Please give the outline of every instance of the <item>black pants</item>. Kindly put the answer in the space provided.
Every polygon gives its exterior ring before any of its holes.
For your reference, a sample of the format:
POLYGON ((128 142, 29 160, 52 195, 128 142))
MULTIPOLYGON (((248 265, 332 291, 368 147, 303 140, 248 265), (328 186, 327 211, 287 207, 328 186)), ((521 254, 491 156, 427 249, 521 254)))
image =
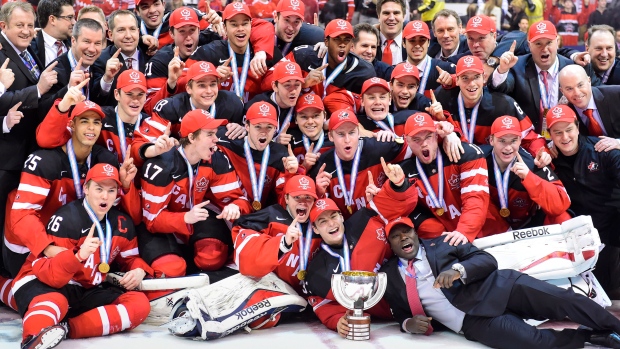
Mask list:
POLYGON ((568 318, 575 322, 597 330, 611 330, 620 333, 620 321, 603 308, 588 298, 575 293, 571 290, 566 290, 526 275, 521 275, 514 284, 505 314, 497 317, 482 317, 465 315, 462 329, 467 339, 476 341, 495 348, 582 348, 587 337, 587 331, 566 329, 561 331, 556 331, 552 329, 538 329, 525 323, 522 319, 540 319, 561 320, 568 318))

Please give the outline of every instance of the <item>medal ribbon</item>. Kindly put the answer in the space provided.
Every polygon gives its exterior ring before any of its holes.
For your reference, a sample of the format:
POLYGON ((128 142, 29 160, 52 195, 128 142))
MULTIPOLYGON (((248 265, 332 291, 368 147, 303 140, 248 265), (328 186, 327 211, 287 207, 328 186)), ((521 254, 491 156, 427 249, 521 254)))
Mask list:
POLYGON ((425 60, 425 68, 423 72, 422 71, 422 76, 420 80, 420 85, 419 83, 418 91, 420 91, 420 93, 424 94, 425 88, 430 74, 431 66, 431 60, 430 56, 426 55, 425 60))
MULTIPOLYGON (((313 152, 314 154, 318 153, 322 147, 324 143, 325 136, 324 132, 321 131, 319 138, 315 144, 315 146, 313 152)), ((302 140, 306 151, 309 151, 311 144, 310 139, 304 134, 302 134, 302 140)))
MULTIPOLYGON (((215 119, 216 113, 216 108, 215 103, 213 103, 210 108, 209 111, 209 112, 215 119)), ((193 103, 191 99, 191 98, 189 99, 191 110, 195 110, 196 108, 193 103)))
POLYGON ((346 271, 350 271, 350 253, 348 243, 346 239, 346 235, 343 234, 343 257, 337 253, 333 252, 329 246, 325 243, 321 243, 321 248, 331 255, 333 257, 338 258, 341 268, 342 272, 346 271))
POLYGON ((188 171, 189 188, 190 204, 190 209, 193 208, 194 204, 194 189, 193 191, 194 183, 194 179, 197 173, 197 169, 195 174, 195 172, 187 158, 182 147, 178 147, 177 149, 183 158, 186 164, 188 171))
POLYGON ((436 160, 438 175, 439 198, 438 198, 425 173, 419 160, 416 157, 416 166, 420 176, 431 200, 433 204, 434 208, 439 209, 445 207, 444 196, 444 175, 443 162, 442 155, 438 152, 436 160))
POLYGON ((262 157, 258 183, 257 182, 256 174, 256 170, 254 166, 254 162, 249 144, 248 138, 246 135, 244 143, 244 152, 252 186, 252 192, 254 200, 260 202, 262 195, 264 187, 265 180, 268 163, 270 155, 270 148, 268 145, 263 152, 262 157))
POLYGON ((393 133, 395 137, 398 137, 395 132, 394 125, 394 119, 393 114, 389 113, 385 116, 389 124, 389 126, 385 124, 386 123, 382 120, 372 120, 378 127, 386 131, 391 132, 393 133))
POLYGON ((244 92, 245 86, 247 80, 250 61, 250 47, 249 43, 246 47, 246 50, 244 54, 244 59, 242 69, 241 77, 239 77, 237 60, 235 52, 234 52, 231 47, 229 42, 228 45, 229 57, 233 57, 230 62, 232 70, 233 76, 233 81, 236 95, 243 100, 244 96, 244 92))
MULTIPOLYGON (((279 133, 281 128, 283 128, 291 122, 294 109, 294 107, 291 107, 282 123, 282 126, 276 125, 276 133, 279 133)), ((281 109, 279 105, 277 104, 275 96, 275 91, 273 94, 272 92, 270 99, 273 101, 277 108, 278 112, 278 119, 281 114, 281 109)))
MULTIPOLYGON (((123 162, 125 160, 126 156, 126 151, 127 145, 124 124, 121 119, 118 113, 118 106, 114 109, 116 109, 116 118, 118 133, 118 135, 120 143, 120 148, 122 155, 123 162)), ((136 122, 134 126, 134 132, 138 132, 141 121, 141 118, 142 114, 140 113, 136 122)))
MULTIPOLYGON (((312 237, 313 233, 312 224, 309 222, 307 222, 307 227, 305 237, 301 237, 299 240, 300 260, 300 270, 306 270, 308 263, 309 255, 312 242, 312 237)), ((302 227, 300 223, 298 223, 298 228, 300 232, 303 231, 302 227)))
MULTIPOLYGON (((78 169, 78 165, 76 157, 74 151, 72 139, 69 139, 66 145, 67 154, 69 161, 70 165, 75 189, 77 198, 80 199, 84 197, 83 190, 81 185, 80 174, 78 169)), ((89 170, 91 166, 91 157, 92 153, 90 153, 87 159, 87 164, 89 170)))
POLYGON ((509 176, 511 172, 511 168, 516 160, 516 157, 511 161, 503 174, 503 176, 498 166, 494 153, 492 157, 493 162, 496 185, 500 202, 501 209, 508 208, 508 190, 509 176))
MULTIPOLYGON (((164 22, 163 19, 159 26, 155 29, 152 36, 156 38, 157 39, 159 39, 159 36, 164 22)), ((146 27, 144 21, 142 21, 140 25, 140 30, 143 36, 144 35, 149 35, 146 27)))
POLYGON ((112 229, 106 214, 105 218, 106 224, 106 232, 104 235, 103 229, 97 217, 88 203, 86 199, 83 200, 83 205, 92 222, 95 224, 97 230, 98 236, 102 243, 99 248, 100 254, 100 263, 104 263, 109 264, 109 258, 111 249, 112 241, 112 229))
MULTIPOLYGON (((346 65, 348 58, 347 56, 344 61, 335 68, 329 76, 329 77, 326 76, 327 72, 327 69, 324 69, 323 72, 324 79, 323 84, 324 91, 323 92, 323 97, 324 99, 327 93, 327 88, 338 76, 342 71, 346 65)), ((323 60, 323 65, 327 64, 328 55, 326 54, 323 60)))
POLYGON ((403 265, 399 257, 398 261, 398 265, 399 269, 401 269, 407 277, 413 278, 417 279, 418 277, 413 275, 407 270, 407 266, 403 265))
POLYGON ((482 100, 482 95, 478 102, 473 109, 471 115, 471 122, 468 127, 466 119, 466 115, 465 110, 463 99, 461 92, 460 91, 457 99, 458 103, 458 107, 461 127, 463 131, 468 142, 474 144, 474 139, 475 129, 479 107, 482 100))
POLYGON ((345 189, 347 188, 344 180, 344 176, 342 168, 341 161, 337 155, 334 151, 334 158, 338 179, 340 185, 343 190, 343 194, 345 201, 345 205, 350 206, 354 205, 353 198, 360 159, 363 146, 363 140, 360 139, 353 161, 352 167, 351 169, 349 190, 345 189))

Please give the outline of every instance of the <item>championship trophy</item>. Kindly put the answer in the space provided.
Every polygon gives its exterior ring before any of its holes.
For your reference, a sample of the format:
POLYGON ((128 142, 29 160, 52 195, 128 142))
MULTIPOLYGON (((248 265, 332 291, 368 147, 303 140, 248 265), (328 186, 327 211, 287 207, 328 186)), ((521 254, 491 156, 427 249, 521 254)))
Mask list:
POLYGON ((370 337, 370 316, 364 314, 364 310, 371 308, 379 302, 385 291, 387 284, 387 277, 385 273, 378 273, 363 271, 346 271, 339 274, 333 274, 331 282, 332 293, 339 304, 348 309, 346 317, 348 323, 349 331, 346 338, 352 340, 368 340, 370 337))

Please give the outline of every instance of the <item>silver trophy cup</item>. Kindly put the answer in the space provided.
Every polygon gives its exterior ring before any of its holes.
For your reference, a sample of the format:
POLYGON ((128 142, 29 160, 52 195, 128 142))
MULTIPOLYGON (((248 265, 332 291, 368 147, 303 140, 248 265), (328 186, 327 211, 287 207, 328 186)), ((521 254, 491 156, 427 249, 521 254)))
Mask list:
POLYGON ((364 314, 364 310, 371 308, 379 302, 385 291, 387 284, 387 278, 385 273, 378 273, 363 271, 346 271, 340 274, 333 274, 331 284, 332 292, 336 300, 343 306, 349 310, 346 316, 348 322, 349 332, 346 338, 352 340, 368 340, 370 337, 370 316, 364 314))

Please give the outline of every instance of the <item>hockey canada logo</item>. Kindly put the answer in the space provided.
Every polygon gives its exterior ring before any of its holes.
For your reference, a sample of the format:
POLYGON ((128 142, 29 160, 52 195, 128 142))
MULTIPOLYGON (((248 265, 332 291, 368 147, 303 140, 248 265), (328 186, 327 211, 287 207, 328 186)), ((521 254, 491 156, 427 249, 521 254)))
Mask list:
POLYGON ((95 108, 97 105, 93 102, 89 100, 87 100, 83 102, 86 107, 89 108, 95 108))
POLYGON ((552 109, 551 112, 553 116, 552 117, 557 119, 558 118, 562 117, 564 115, 563 111, 561 107, 556 107, 552 109))
POLYGON ((466 56, 463 61, 464 65, 468 68, 472 67, 474 64, 474 60, 473 56, 466 56))
POLYGON ((141 82, 140 78, 140 74, 138 72, 134 71, 129 74, 130 81, 133 83, 139 83, 141 82))
POLYGON ((109 177, 113 176, 114 171, 114 167, 112 165, 108 164, 107 164, 103 166, 103 172, 109 177))
POLYGON ((342 111, 338 116, 339 120, 342 120, 349 119, 349 113, 345 111, 342 111))
POLYGON ((348 28, 347 27, 348 22, 344 20, 340 19, 338 19, 336 24, 338 29, 344 30, 348 28))
POLYGON ((310 185, 310 184, 309 180, 305 177, 303 177, 299 179, 299 185, 300 189, 306 190, 309 189, 310 185))
POLYGON ((536 25, 536 27, 537 33, 542 34, 543 34, 548 31, 546 27, 546 23, 542 22, 541 22, 536 25))
POLYGON ((451 189, 456 189, 460 188, 460 176, 455 174, 452 174, 448 181, 451 187, 451 189))
POLYGON ((292 75, 295 74, 296 70, 295 64, 291 63, 288 63, 285 67, 287 71, 287 73, 292 75))
POLYGON ((513 202, 513 204, 514 206, 522 208, 527 206, 527 201, 525 199, 518 197, 513 202))
POLYGON ((426 124, 424 116, 421 114, 419 114, 414 117, 414 120, 416 124, 416 126, 424 126, 426 124))
POLYGON ((182 9, 180 13, 181 16, 183 20, 190 20, 191 14, 190 10, 188 9, 182 9))
POLYGON ((318 200, 315 204, 318 209, 321 210, 325 210, 327 205, 326 201, 324 200, 318 200))
POLYGON ((412 73, 413 71, 413 65, 412 65, 408 62, 406 62, 403 66, 403 70, 408 73, 412 73))
POLYGON ((305 104, 313 104, 314 102, 314 97, 315 99, 314 95, 310 94, 309 94, 304 97, 305 104))
POLYGON ((243 3, 239 2, 234 2, 233 4, 233 8, 234 10, 240 12, 238 11, 243 11, 244 9, 243 3))
POLYGON ((423 27, 422 22, 418 21, 414 21, 413 24, 413 29, 417 32, 419 32, 423 30, 423 27))
POLYGON ((588 166, 588 170, 591 172, 595 172, 599 170, 598 164, 592 161, 588 166))
POLYGON ((202 192, 206 190, 209 182, 205 177, 201 177, 197 182, 196 180, 196 191, 198 192, 202 192))
POLYGON ((503 119, 502 120, 502 124, 503 124, 502 128, 510 129, 514 127, 513 122, 511 118, 507 116, 503 119))
POLYGON ((291 0, 290 3, 289 7, 293 10, 299 10, 300 6, 300 2, 297 0, 291 0))
POLYGON ((269 116, 271 115, 269 107, 266 103, 263 103, 259 108, 259 113, 263 116, 269 116))
POLYGON ((377 230, 376 228, 377 238, 380 241, 386 242, 386 236, 385 232, 383 228, 378 228, 377 230))
POLYGON ((201 71, 206 72, 210 72, 210 66, 208 62, 201 62, 199 66, 201 70, 201 71))
POLYGON ((208 111, 201 109, 202 114, 206 116, 208 118, 214 119, 212 118, 214 118, 208 111))
POLYGON ((371 83, 380 83, 381 81, 381 79, 376 77, 374 77, 370 79, 371 83))
POLYGON ((478 16, 476 16, 472 18, 472 27, 478 27, 482 25, 482 18, 478 16))

